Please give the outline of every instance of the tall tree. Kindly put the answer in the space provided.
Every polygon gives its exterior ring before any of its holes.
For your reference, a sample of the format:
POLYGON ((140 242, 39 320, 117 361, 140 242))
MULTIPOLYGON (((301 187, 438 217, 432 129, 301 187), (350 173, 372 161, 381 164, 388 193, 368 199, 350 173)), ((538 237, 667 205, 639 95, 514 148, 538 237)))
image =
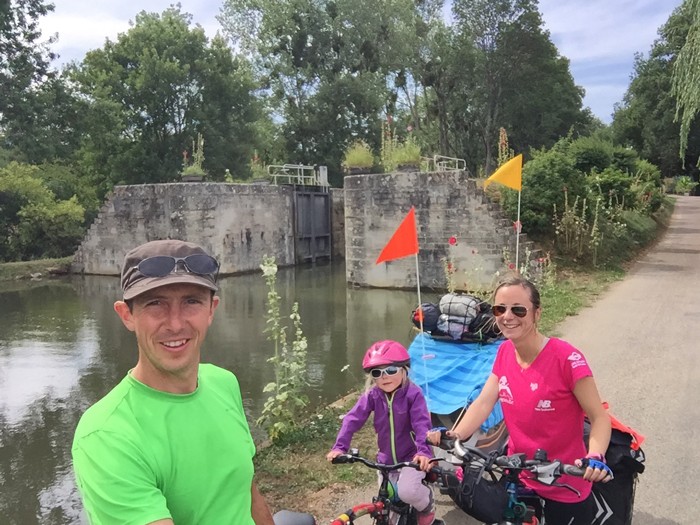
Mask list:
POLYGON ((213 180, 223 180, 226 167, 237 176, 247 175, 247 161, 253 150, 252 124, 256 117, 256 107, 249 69, 244 61, 234 58, 222 39, 216 37, 210 45, 200 26, 190 28, 191 16, 180 12, 179 7, 171 7, 161 14, 142 12, 138 14, 131 29, 118 37, 116 42, 107 41, 102 49, 90 51, 82 62, 70 72, 70 78, 76 82, 88 103, 85 125, 88 130, 81 150, 81 163, 89 172, 102 179, 107 186, 118 183, 168 182, 177 179, 184 158, 191 158, 193 140, 201 133, 204 138, 204 166, 213 180))
POLYGON ((396 94, 390 87, 390 80, 400 72, 421 41, 416 38, 416 27, 423 13, 435 10, 435 2, 414 2, 410 0, 393 0, 378 2, 366 0, 226 0, 219 19, 232 43, 251 58, 263 85, 275 103, 285 131, 288 161, 311 163, 327 162, 337 173, 345 144, 360 136, 376 146, 379 141, 379 121, 385 111, 393 111, 396 94))
POLYGON ((560 57, 543 26, 536 0, 455 0, 453 7, 457 30, 462 35, 458 42, 471 42, 476 50, 471 74, 474 79, 464 104, 468 109, 463 115, 472 119, 472 125, 478 133, 486 172, 491 172, 494 168, 498 129, 506 126, 512 143, 522 152, 529 148, 552 144, 571 127, 587 123, 586 114, 581 110, 583 91, 575 85, 568 68, 568 60, 560 57))
POLYGON ((38 19, 53 10, 53 4, 44 0, 2 0, 0 5, 0 138, 4 149, 18 149, 17 138, 31 131, 24 127, 26 123, 30 123, 37 113, 37 90, 50 75, 49 63, 55 56, 47 49, 53 38, 43 41, 38 19))

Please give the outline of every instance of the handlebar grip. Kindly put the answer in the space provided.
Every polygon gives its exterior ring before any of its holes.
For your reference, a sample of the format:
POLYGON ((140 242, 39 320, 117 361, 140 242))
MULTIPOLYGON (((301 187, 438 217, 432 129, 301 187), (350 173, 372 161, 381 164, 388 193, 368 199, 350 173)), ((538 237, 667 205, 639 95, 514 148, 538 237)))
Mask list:
POLYGON ((450 450, 454 449, 455 443, 455 439, 445 437, 441 437, 440 443, 439 443, 438 447, 444 450, 450 450))
POLYGON ((333 464, 343 464, 352 462, 353 457, 351 455, 347 454, 342 454, 338 456, 337 456, 331 460, 332 465, 333 464))
POLYGON ((562 471, 566 474, 579 477, 583 477, 586 469, 578 467, 574 465, 562 464, 562 471))

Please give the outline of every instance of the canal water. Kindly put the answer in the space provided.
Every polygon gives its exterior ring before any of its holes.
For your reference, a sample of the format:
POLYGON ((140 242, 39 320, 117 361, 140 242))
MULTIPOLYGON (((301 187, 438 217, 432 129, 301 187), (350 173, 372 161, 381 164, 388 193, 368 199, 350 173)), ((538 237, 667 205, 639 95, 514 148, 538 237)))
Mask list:
MULTIPOLYGON (((83 411, 113 387, 135 363, 137 354, 133 335, 124 328, 111 306, 121 294, 117 277, 75 276, 66 279, 16 283, 0 283, 0 525, 57 525, 86 523, 72 475, 70 449, 74 430, 83 411)), ((360 363, 365 349, 375 340, 391 338, 408 345, 412 337, 410 314, 418 299, 415 292, 347 287, 344 264, 330 263, 280 269, 276 289, 282 297, 282 313, 289 313, 293 302, 298 301, 304 332, 308 340, 309 397, 314 408, 360 387, 364 379, 360 363)), ((254 433, 259 439, 263 434, 253 423, 260 413, 265 399, 262 389, 274 376, 268 361, 274 349, 264 335, 267 287, 260 273, 222 278, 220 295, 222 299, 203 350, 202 359, 233 371, 240 381, 245 408, 254 433)))

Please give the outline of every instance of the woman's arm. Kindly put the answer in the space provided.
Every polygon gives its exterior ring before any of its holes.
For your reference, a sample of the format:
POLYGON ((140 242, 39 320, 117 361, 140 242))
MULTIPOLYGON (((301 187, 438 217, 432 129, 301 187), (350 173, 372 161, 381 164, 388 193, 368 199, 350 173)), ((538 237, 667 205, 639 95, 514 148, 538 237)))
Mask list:
POLYGON ((611 429, 610 419, 603 406, 593 377, 589 376, 578 380, 574 388, 574 394, 589 420, 591 424, 591 428, 589 440, 588 451, 591 454, 599 454, 604 456, 610 440, 611 429))
MULTIPOLYGON (((588 448, 588 455, 601 456, 603 459, 609 444, 611 433, 611 425, 610 418, 603 406, 593 377, 589 376, 578 380, 574 388, 574 394, 589 420, 591 425, 588 448)), ((596 470, 588 469, 584 478, 593 481, 602 481, 608 474, 603 470, 596 470)))

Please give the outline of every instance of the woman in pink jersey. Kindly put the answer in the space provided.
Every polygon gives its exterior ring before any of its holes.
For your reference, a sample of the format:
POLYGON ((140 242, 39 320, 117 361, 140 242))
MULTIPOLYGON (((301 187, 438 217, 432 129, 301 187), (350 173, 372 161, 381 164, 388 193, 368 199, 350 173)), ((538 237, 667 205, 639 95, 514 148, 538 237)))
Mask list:
MULTIPOLYGON (((524 483, 545 499, 545 518, 547 523, 589 525, 594 518, 595 506, 591 496, 591 482, 609 481, 611 472, 603 461, 611 433, 610 419, 604 409, 590 368, 581 352, 567 342, 541 334, 538 329, 541 311, 539 290, 529 281, 515 276, 499 284, 495 291, 493 311, 499 328, 507 339, 500 347, 492 371, 481 393, 448 436, 466 439, 483 423, 499 399, 509 433, 508 453, 524 453, 531 459, 537 449, 544 449, 550 458, 581 465, 581 459, 588 458, 586 472, 583 478, 564 475, 559 481, 575 488, 580 496, 565 488, 543 485, 524 478, 524 483), (591 421, 588 451, 584 445, 583 434, 584 415, 591 421)), ((439 442, 439 433, 430 432, 429 437, 433 443, 439 442)))

